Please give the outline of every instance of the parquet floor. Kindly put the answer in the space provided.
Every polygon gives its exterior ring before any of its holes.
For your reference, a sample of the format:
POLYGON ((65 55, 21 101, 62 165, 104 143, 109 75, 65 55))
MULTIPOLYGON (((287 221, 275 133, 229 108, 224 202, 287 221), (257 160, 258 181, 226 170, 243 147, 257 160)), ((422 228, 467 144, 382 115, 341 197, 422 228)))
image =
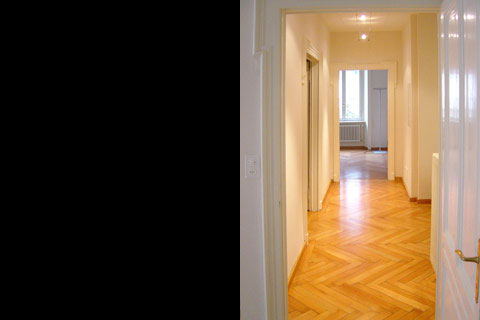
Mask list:
POLYGON ((341 179, 381 179, 388 180, 388 154, 376 154, 372 151, 362 150, 340 150, 340 175, 341 179))
POLYGON ((410 203, 402 182, 383 180, 343 180, 331 185, 324 202, 322 211, 309 213, 309 244, 305 249, 298 263, 298 267, 288 291, 289 305, 289 318, 297 320, 312 319, 404 319, 434 319, 435 299, 435 275, 429 260, 430 222, 430 204, 410 203))

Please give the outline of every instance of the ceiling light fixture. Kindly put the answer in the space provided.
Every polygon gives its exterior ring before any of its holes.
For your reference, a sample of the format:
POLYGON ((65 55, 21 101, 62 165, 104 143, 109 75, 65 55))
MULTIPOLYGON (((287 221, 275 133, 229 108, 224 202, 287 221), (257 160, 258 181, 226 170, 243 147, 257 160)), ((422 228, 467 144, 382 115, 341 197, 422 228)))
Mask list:
POLYGON ((368 14, 356 14, 356 19, 359 30, 363 29, 365 31, 359 31, 359 36, 358 40, 370 41, 369 37, 370 29, 367 33, 365 30, 367 26, 370 26, 371 20, 371 14, 370 12, 368 17, 368 14))

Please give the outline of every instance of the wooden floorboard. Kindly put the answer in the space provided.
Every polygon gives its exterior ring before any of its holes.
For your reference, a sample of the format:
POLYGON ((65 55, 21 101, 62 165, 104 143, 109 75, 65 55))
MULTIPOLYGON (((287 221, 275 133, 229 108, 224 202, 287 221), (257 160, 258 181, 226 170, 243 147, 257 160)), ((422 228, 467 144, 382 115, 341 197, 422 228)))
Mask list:
POLYGON ((388 153, 374 153, 373 151, 363 150, 340 150, 340 175, 341 179, 379 179, 388 180, 388 153))
MULTIPOLYGON (((309 244, 305 249, 289 288, 289 311, 290 319, 435 319, 435 275, 429 259, 430 223, 430 205, 410 202, 401 181, 369 180, 364 177, 356 180, 343 179, 339 182, 332 184, 325 198, 322 211, 309 213, 309 244)), ((378 176, 379 171, 367 174, 378 176)))

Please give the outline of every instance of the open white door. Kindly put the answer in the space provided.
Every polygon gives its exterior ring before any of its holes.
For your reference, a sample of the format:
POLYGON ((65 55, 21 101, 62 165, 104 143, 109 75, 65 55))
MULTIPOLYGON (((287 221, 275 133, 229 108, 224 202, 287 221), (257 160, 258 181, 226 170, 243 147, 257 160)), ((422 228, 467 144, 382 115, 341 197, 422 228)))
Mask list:
POLYGON ((461 260, 460 249, 466 257, 479 257, 480 203, 480 128, 479 105, 480 49, 479 9, 480 5, 479 0, 444 0, 439 21, 440 56, 442 97, 440 167, 441 165, 440 184, 439 259, 437 279, 437 298, 436 319, 452 320, 454 319, 479 320, 480 306, 476 300, 478 293, 478 263, 461 260))

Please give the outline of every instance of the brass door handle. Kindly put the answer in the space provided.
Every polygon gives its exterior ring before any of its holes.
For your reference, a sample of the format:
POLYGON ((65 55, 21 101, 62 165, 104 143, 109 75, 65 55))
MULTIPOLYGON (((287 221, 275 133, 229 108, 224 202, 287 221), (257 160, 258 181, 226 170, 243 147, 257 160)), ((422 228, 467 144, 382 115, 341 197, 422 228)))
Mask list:
POLYGON ((475 293, 475 300, 477 304, 479 300, 479 286, 480 266, 479 260, 480 254, 480 239, 478 239, 478 243, 477 256, 475 257, 464 257, 464 256, 461 250, 455 250, 456 254, 459 256, 462 261, 469 262, 473 262, 477 264, 476 282, 475 293))
POLYGON ((465 257, 462 252, 462 251, 457 249, 456 251, 455 249, 456 254, 459 256, 462 261, 469 262, 473 262, 479 264, 479 256, 473 257, 465 257))

